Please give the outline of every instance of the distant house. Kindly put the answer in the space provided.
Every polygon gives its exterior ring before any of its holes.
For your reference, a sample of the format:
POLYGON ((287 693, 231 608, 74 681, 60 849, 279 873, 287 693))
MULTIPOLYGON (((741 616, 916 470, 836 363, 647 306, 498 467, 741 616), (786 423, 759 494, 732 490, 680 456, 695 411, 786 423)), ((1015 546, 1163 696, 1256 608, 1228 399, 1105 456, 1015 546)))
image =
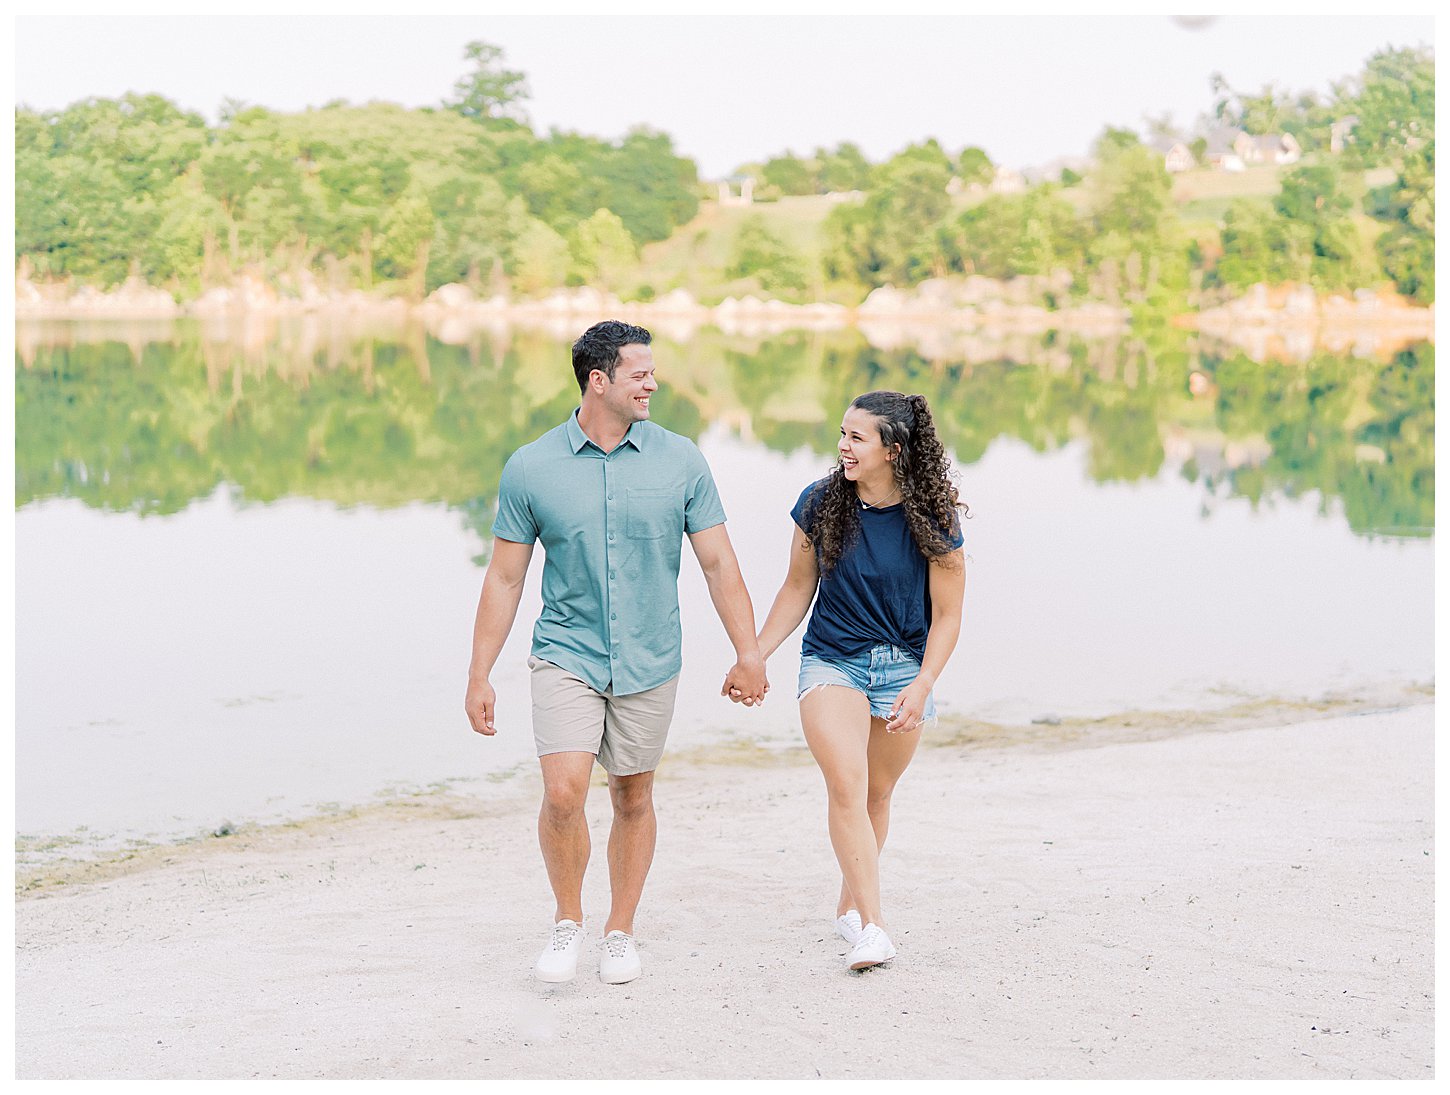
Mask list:
POLYGON ((1244 171, 1247 165, 1262 164, 1288 165, 1299 161, 1303 149, 1291 133, 1283 133, 1255 136, 1235 128, 1221 127, 1206 134, 1204 157, 1207 163, 1220 170, 1232 172, 1244 171))
POLYGON ((1358 124, 1359 120, 1357 115, 1349 115, 1332 122, 1330 129, 1329 151, 1334 154, 1343 153, 1345 146, 1353 140, 1352 131, 1358 124))
POLYGON ((749 175, 735 175, 719 180, 718 185, 718 201, 721 206, 747 206, 753 204, 754 177, 749 175))
POLYGON ((1245 164, 1290 164, 1298 161, 1302 153, 1302 148, 1292 134, 1286 133, 1253 136, 1241 132, 1234 142, 1234 149, 1245 164))
POLYGON ((1010 168, 998 166, 989 189, 994 193, 1019 193, 1027 190, 1027 183, 1024 175, 1020 172, 1010 168))
POLYGON ((1243 136, 1242 131, 1227 127, 1221 127, 1206 134, 1206 144, 1204 156, 1207 163, 1214 168, 1228 172, 1240 172, 1245 170, 1245 162, 1236 147, 1236 139, 1243 136))
POLYGON ((1172 138, 1164 137, 1150 141, 1150 147, 1162 155, 1165 169, 1168 173, 1178 173, 1192 169, 1196 164, 1195 157, 1186 143, 1172 138))

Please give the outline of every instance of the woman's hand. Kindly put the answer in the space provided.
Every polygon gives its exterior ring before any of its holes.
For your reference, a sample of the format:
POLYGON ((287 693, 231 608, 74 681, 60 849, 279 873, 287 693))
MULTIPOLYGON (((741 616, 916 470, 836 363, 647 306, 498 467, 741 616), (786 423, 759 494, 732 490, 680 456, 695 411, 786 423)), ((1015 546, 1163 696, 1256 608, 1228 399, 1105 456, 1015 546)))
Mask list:
POLYGON ((886 732, 891 733, 907 733, 917 729, 921 720, 927 698, 931 690, 930 685, 918 677, 898 694, 893 704, 891 716, 886 723, 886 732))
POLYGON ((765 662, 759 654, 742 656, 727 674, 721 689, 721 696, 728 696, 733 703, 743 703, 748 707, 761 705, 770 687, 767 679, 765 662))

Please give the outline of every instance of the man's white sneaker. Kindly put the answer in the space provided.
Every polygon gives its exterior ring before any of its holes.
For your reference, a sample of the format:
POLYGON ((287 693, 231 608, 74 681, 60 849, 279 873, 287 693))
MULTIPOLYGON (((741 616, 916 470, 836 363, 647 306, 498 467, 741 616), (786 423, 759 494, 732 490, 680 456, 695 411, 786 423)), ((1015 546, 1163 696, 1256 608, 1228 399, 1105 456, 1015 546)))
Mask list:
POLYGON ((582 927, 572 919, 564 919, 557 922, 553 929, 548 943, 536 961, 534 968, 534 978, 547 983, 562 983, 572 980, 575 976, 582 943, 582 927))
POLYGON ((632 936, 620 930, 616 930, 607 934, 603 940, 599 974, 602 981, 611 984, 623 984, 638 978, 642 971, 640 956, 632 936))
POLYGON ((853 970, 860 970, 889 961, 896 956, 896 950, 883 929, 876 925, 868 923, 863 929, 860 936, 847 957, 849 968, 853 970))
POLYGON ((855 909, 850 909, 835 919, 835 930, 848 944, 855 945, 862 933, 862 922, 859 912, 855 909))

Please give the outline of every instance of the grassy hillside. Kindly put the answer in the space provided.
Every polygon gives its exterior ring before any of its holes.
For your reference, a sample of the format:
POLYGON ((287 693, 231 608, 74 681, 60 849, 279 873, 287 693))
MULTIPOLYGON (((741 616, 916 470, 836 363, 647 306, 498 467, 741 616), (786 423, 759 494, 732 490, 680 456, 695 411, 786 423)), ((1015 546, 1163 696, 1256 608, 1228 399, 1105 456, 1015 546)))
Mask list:
POLYGON ((659 294, 683 287, 701 300, 712 304, 728 296, 763 295, 762 289, 754 278, 732 279, 725 276, 738 235, 749 219, 756 218, 773 234, 801 257, 811 283, 807 292, 798 295, 800 300, 822 300, 856 304, 856 295, 824 284, 819 275, 825 217, 842 200, 833 196, 786 197, 774 202, 723 207, 713 200, 702 203, 698 216, 678 229, 669 239, 647 245, 642 252, 642 280, 659 294))
MULTIPOLYGON (((819 300, 848 304, 859 303, 860 289, 824 282, 820 274, 826 216, 847 197, 834 195, 793 197, 745 206, 722 206, 710 199, 702 203, 698 215, 666 240, 648 245, 642 251, 639 283, 657 296, 682 287, 704 303, 716 303, 728 296, 774 296, 801 302, 819 300), (803 259, 809 283, 806 290, 798 293, 764 291, 754 277, 730 279, 726 274, 741 227, 754 218, 803 259)), ((1281 176, 1292 167, 1254 166, 1238 174, 1203 168, 1174 176, 1172 196, 1187 233, 1204 241, 1215 238, 1230 204, 1243 198, 1268 205, 1279 192, 1281 176)), ((1090 186, 1084 184, 1063 190, 1063 195, 1085 216, 1091 199, 1090 186)), ((986 199, 985 192, 955 194, 952 206, 959 211, 986 199)), ((1393 170, 1379 169, 1365 174, 1365 188, 1382 185, 1394 179, 1393 170)), ((1362 215, 1356 217, 1358 231, 1372 239, 1384 226, 1362 215)))

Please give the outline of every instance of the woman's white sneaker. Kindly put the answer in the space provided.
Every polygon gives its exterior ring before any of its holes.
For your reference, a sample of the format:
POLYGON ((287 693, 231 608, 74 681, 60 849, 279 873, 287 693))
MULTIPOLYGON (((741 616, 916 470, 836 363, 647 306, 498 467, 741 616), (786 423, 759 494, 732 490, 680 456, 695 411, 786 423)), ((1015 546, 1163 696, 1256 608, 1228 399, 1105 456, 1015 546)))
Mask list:
POLYGON ((552 931, 548 943, 536 961, 534 968, 534 978, 547 983, 563 983, 571 980, 575 977, 582 941, 582 927, 572 919, 564 919, 557 922, 552 931))
POLYGON ((889 961, 896 956, 896 951, 885 931, 875 924, 869 923, 862 930, 860 936, 847 957, 848 967, 853 970, 860 970, 889 961))
POLYGON ((603 940, 599 974, 602 981, 611 984, 623 984, 638 978, 642 971, 640 956, 632 936, 620 930, 614 930, 606 935, 603 940))
POLYGON ((848 909, 845 913, 837 917, 835 921, 835 931, 849 944, 854 946, 862 933, 862 922, 859 912, 855 909, 848 909))

